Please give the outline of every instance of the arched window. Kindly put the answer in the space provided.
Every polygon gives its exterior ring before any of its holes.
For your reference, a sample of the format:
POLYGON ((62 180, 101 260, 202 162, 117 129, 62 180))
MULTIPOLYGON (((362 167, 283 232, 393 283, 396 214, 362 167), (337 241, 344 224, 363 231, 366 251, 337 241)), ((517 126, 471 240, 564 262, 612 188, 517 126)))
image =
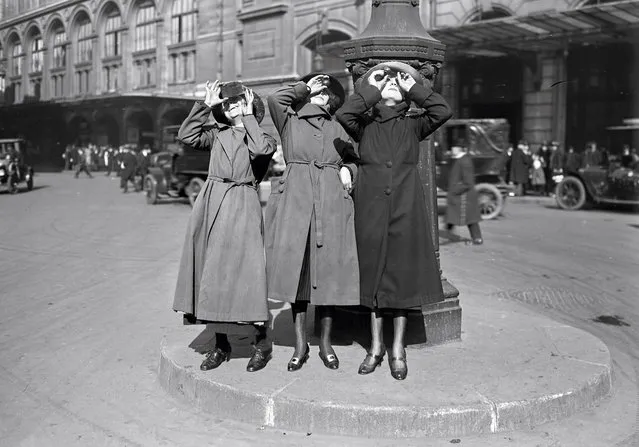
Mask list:
POLYGON ((13 45, 12 50, 12 76, 19 76, 23 74, 24 55, 22 45, 20 41, 16 41, 13 45))
POLYGON ((119 12, 115 11, 107 17, 105 28, 105 57, 117 56, 121 54, 121 17, 119 12))
POLYGON ((169 83, 180 83, 191 82, 195 80, 195 58, 196 54, 194 41, 196 34, 197 19, 196 4, 195 0, 175 0, 172 6, 171 27, 171 40, 172 46, 169 47, 169 83), (192 45, 184 45, 185 42, 192 45))
POLYGON ((152 49, 156 47, 156 29, 155 16, 156 12, 155 7, 152 2, 141 4, 136 17, 135 42, 135 51, 142 51, 152 49))
POLYGON ((76 61, 77 63, 88 62, 92 61, 93 52, 92 45, 92 34, 91 23, 87 20, 82 22, 78 24, 77 58, 76 61))
POLYGON ((31 58, 30 73, 34 73, 41 72, 43 68, 44 53, 43 40, 41 35, 37 35, 32 37, 31 44, 31 58))
POLYGON ((67 35, 65 29, 59 29, 55 31, 53 39, 53 60, 52 62, 53 68, 62 68, 66 67, 66 55, 67 35))
POLYGON ((190 41, 195 39, 195 33, 197 21, 196 18, 196 0, 174 0, 172 7, 171 32, 171 43, 178 43, 190 41))

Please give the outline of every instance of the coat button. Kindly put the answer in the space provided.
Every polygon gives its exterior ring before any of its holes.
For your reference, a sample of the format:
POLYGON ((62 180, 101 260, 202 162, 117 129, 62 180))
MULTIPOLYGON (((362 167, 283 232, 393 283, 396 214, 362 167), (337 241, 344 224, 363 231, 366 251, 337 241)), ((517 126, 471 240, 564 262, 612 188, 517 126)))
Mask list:
POLYGON ((384 191, 384 192, 386 195, 390 195, 392 191, 390 187, 387 187, 384 191))
POLYGON ((280 177, 279 182, 280 184, 284 184, 285 183, 285 179, 281 178, 280 177))
POLYGON ((387 161, 385 164, 387 168, 391 168, 393 165, 392 161, 387 161))
POLYGON ((278 189, 280 193, 283 193, 285 189, 283 185, 278 188, 278 189))
POLYGON ((349 197, 349 193, 345 190, 344 191, 344 198, 348 199, 347 198, 349 197))

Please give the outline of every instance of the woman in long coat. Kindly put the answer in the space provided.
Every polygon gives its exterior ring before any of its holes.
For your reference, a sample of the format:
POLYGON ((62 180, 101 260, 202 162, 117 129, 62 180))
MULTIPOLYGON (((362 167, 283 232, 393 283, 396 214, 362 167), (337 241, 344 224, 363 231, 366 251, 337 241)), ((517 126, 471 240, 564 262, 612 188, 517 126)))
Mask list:
POLYGON ((332 310, 334 305, 359 305, 359 272, 354 227, 353 202, 349 193, 357 171, 355 151, 345 130, 333 119, 334 112, 344 101, 344 92, 338 80, 325 75, 309 75, 297 83, 281 88, 268 97, 268 103, 271 117, 281 137, 286 169, 282 177, 273 181, 266 212, 266 243, 268 288, 269 298, 291 303, 296 335, 295 353, 288 365, 288 371, 299 370, 308 359, 309 351, 305 329, 307 304, 317 305, 321 322, 320 357, 329 369, 338 369, 339 361, 331 345, 332 310))
POLYGON ((382 309, 387 308, 393 310, 395 331, 391 362, 391 374, 398 380, 405 379, 407 371, 404 337, 407 319, 407 309, 444 300, 431 231, 431 224, 417 167, 419 156, 419 142, 427 137, 451 117, 451 111, 444 99, 432 90, 429 80, 425 86, 421 75, 406 63, 388 62, 374 67, 362 77, 362 84, 337 113, 337 119, 359 143, 360 167, 354 193, 357 238, 360 268, 361 304, 372 309, 371 317, 372 339, 371 348, 359 370, 360 374, 369 374, 381 363, 385 349, 382 342, 382 309), (411 100, 425 111, 420 114, 407 114, 411 100))
POLYGON ((511 157, 510 181, 516 185, 516 195, 521 196, 525 194, 525 187, 529 180, 529 169, 531 165, 531 162, 527 154, 528 146, 527 142, 521 140, 514 150, 511 157))
POLYGON ((452 152, 452 156, 455 160, 450 171, 447 193, 447 204, 446 217, 447 229, 450 235, 451 239, 456 239, 453 234, 454 226, 467 225, 471 236, 471 243, 475 245, 481 245, 483 241, 479 223, 481 220, 481 215, 478 204, 478 195, 475 189, 475 174, 472 159, 461 146, 456 145, 451 148, 452 152))
POLYGON ((185 322, 212 324, 216 335, 216 346, 200 366, 204 370, 216 368, 229 358, 231 348, 226 335, 232 333, 256 336, 255 351, 247 366, 247 371, 256 371, 263 368, 270 358, 271 346, 266 337, 266 323, 269 316, 267 298, 262 214, 257 189, 257 185, 276 148, 276 142, 260 128, 259 124, 264 114, 264 106, 260 99, 249 90, 245 91, 240 83, 229 83, 221 86, 217 80, 212 85, 207 82, 206 101, 196 103, 178 133, 178 139, 196 149, 211 151, 208 177, 196 199, 188 225, 177 281, 173 309, 185 314, 185 322), (205 125, 212 111, 218 123, 213 129, 206 129, 205 125))

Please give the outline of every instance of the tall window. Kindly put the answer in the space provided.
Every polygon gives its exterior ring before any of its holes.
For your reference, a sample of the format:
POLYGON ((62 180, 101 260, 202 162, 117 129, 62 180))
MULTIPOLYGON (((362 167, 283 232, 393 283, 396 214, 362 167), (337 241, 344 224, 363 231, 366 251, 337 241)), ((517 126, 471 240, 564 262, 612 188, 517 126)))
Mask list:
POLYGON ((190 41, 195 39, 196 19, 196 0, 174 0, 172 8, 171 31, 171 43, 178 43, 190 41))
POLYGON ((79 25, 78 30, 77 57, 77 63, 86 62, 91 62, 93 54, 92 49, 91 22, 84 22, 79 25))
POLYGON ((120 30, 121 24, 121 18, 118 12, 117 15, 113 15, 107 18, 106 22, 105 39, 105 57, 117 56, 121 54, 121 34, 120 30))
POLYGON ((156 35, 155 12, 155 8, 153 4, 144 4, 138 11, 136 19, 135 38, 135 51, 140 51, 152 49, 156 47, 156 35))
POLYGON ((18 76, 22 75, 23 71, 24 54, 23 53, 22 45, 19 41, 13 44, 12 53, 12 76, 18 76))
POLYGON ((43 40, 41 36, 37 36, 39 37, 34 37, 31 43, 31 61, 30 72, 33 73, 42 71, 44 66, 43 61, 44 57, 43 40))
POLYGON ((0 44, 0 102, 2 102, 4 98, 5 86, 5 73, 3 61, 4 59, 4 51, 2 46, 0 44))
POLYGON ((66 65, 66 53, 67 37, 66 32, 64 30, 55 32, 53 42, 53 68, 64 68, 66 65))

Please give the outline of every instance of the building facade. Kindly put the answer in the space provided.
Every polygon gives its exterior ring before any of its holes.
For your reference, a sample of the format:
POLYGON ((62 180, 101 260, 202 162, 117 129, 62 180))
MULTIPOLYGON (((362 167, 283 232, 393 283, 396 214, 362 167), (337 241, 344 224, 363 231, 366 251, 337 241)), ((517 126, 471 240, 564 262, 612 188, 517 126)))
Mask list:
MULTIPOLYGON (((339 77, 350 92, 353 88, 338 52, 325 50, 338 42, 357 36, 368 23, 373 2, 361 0, 0 0, 0 137, 22 136, 30 141, 40 163, 59 163, 64 146, 70 143, 120 144, 135 143, 161 148, 164 127, 181 123, 195 98, 202 96, 206 79, 241 79, 264 97, 275 88, 320 68, 339 77)), ((610 3, 593 0, 421 0, 420 16, 432 35, 447 44, 447 61, 437 82, 459 117, 509 119, 512 142, 524 137, 534 143, 554 138, 579 150, 586 140, 610 141, 605 127, 620 124, 624 118, 639 116, 637 103, 639 2, 628 0, 610 3)), ((275 134, 268 117, 263 124, 275 134)))

